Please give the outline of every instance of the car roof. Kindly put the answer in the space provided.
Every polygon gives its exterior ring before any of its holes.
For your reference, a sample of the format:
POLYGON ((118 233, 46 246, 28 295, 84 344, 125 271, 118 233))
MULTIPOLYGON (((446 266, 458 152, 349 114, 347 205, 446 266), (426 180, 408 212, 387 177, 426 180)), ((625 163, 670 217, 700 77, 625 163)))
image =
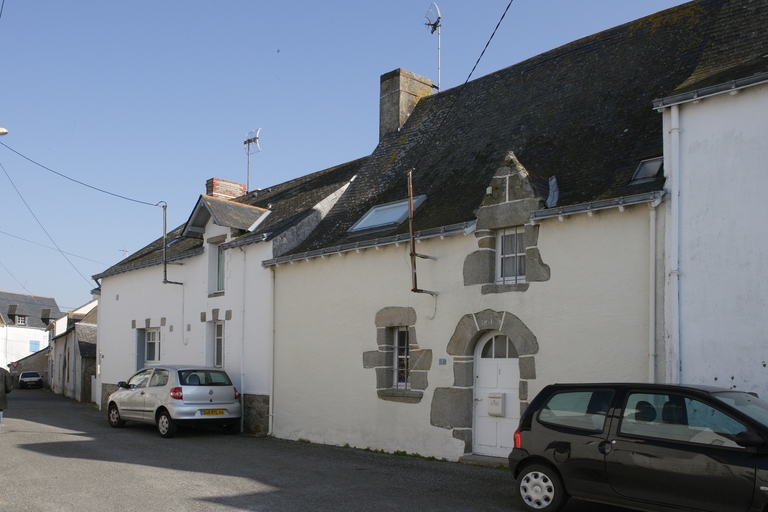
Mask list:
POLYGON ((577 388, 581 389, 592 388, 612 388, 616 389, 621 388, 651 389, 662 390, 688 390, 708 393, 733 392, 747 393, 747 391, 736 389, 732 389, 713 386, 693 384, 681 384, 625 382, 615 382, 611 383, 556 383, 547 387, 562 389, 572 389, 577 388))
POLYGON ((212 371, 216 371, 227 372, 222 368, 201 366, 189 365, 166 365, 156 365, 148 366, 142 369, 166 369, 174 371, 195 370, 212 371))

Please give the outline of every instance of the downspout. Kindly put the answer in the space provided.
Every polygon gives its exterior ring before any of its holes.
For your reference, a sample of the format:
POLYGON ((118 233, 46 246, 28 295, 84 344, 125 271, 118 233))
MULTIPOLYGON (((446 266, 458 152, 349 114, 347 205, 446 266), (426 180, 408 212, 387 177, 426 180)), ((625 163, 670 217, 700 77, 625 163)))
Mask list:
POLYGON ((244 368, 245 354, 245 331, 246 324, 245 320, 246 314, 246 297, 247 281, 246 277, 247 269, 247 252, 241 247, 239 247, 243 254, 242 304, 241 319, 241 337, 240 372, 240 380, 241 388, 240 392, 241 412, 241 432, 244 432, 245 420, 245 405, 244 401, 245 389, 245 372, 244 368))
POLYGON ((276 295, 275 291, 276 285, 275 270, 275 266, 270 266, 272 277, 272 334, 270 360, 271 362, 270 388, 269 401, 269 420, 268 435, 272 437, 274 426, 274 400, 275 378, 275 349, 276 327, 275 323, 276 317, 276 310, 275 301, 276 295))
POLYGON ((669 260, 670 264, 669 275, 669 293, 671 320, 671 330, 669 334, 673 352, 672 357, 672 368, 667 372, 671 383, 681 383, 682 368, 681 364, 680 307, 679 282, 680 277, 679 266, 679 228, 680 222, 679 213, 680 191, 680 122, 678 105, 672 105, 671 110, 671 125, 670 129, 671 145, 670 163, 671 167, 670 172, 672 178, 671 189, 670 214, 670 251, 669 260))
POLYGON ((649 204, 649 227, 650 231, 649 238, 650 255, 649 266, 649 334, 648 338, 649 346, 649 362, 648 383, 655 383, 656 349, 656 278, 656 238, 657 212, 656 208, 661 201, 661 197, 653 202, 649 204))

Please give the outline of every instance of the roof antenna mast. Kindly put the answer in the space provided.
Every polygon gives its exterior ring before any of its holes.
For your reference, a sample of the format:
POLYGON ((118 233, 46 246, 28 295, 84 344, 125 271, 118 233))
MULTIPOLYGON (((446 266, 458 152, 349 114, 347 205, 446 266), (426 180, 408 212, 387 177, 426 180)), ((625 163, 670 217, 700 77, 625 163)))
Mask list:
POLYGON ((248 156, 247 175, 246 192, 250 192, 250 155, 261 151, 259 144, 259 135, 261 128, 256 129, 247 133, 244 140, 244 147, 245 151, 248 156))
POLYGON ((441 48, 441 14, 439 8, 435 2, 432 2, 425 17, 428 21, 424 25, 430 28, 433 35, 437 30, 438 40, 438 68, 437 91, 440 92, 440 78, 441 64, 440 60, 441 48))

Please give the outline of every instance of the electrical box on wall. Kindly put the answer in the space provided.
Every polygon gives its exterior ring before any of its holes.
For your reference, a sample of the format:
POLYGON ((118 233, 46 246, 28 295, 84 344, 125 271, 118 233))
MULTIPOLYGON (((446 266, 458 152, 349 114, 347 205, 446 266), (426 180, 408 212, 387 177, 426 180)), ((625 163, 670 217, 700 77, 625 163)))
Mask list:
POLYGON ((488 393, 488 415, 498 417, 505 417, 505 393, 488 393))

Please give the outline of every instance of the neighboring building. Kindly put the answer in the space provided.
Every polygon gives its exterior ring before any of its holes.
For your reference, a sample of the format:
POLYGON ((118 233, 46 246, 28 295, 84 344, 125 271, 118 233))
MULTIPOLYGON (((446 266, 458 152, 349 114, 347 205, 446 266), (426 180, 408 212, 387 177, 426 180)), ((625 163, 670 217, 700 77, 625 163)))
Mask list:
POLYGON ((49 380, 48 357, 49 348, 47 347, 21 359, 10 363, 7 369, 11 372, 14 379, 14 384, 17 388, 19 377, 23 371, 36 371, 43 377, 44 385, 48 386, 50 384, 49 380))
POLYGON ((54 335, 51 340, 50 363, 52 370, 51 388, 55 393, 63 395, 81 402, 88 403, 95 401, 93 394, 93 382, 96 378, 96 354, 98 301, 94 300, 76 310, 69 312, 67 316, 56 322, 58 328, 64 327, 60 323, 65 323, 66 330, 54 335))
MULTIPOLYGON (((419 100, 411 112, 402 106, 423 95, 425 79, 400 70, 381 77, 381 141, 341 199, 302 244, 265 264, 275 271, 274 435, 284 438, 413 452, 454 460, 466 454, 507 455, 520 412, 544 385, 555 382, 674 380, 677 361, 667 356, 670 291, 665 284, 668 215, 669 166, 662 117, 654 110, 653 100, 671 95, 698 73, 708 80, 724 69, 727 80, 768 70, 766 0, 704 0, 686 4, 589 37, 460 86, 419 100), (417 270, 412 270, 407 215, 408 171, 413 169, 416 252, 436 259, 417 258, 417 270)), ((758 310, 767 302, 758 255, 763 243, 746 236, 761 220, 760 194, 766 183, 758 164, 765 161, 765 106, 762 85, 712 109, 699 121, 687 151, 703 154, 683 164, 683 178, 698 182, 697 210, 686 210, 686 196, 681 194, 681 216, 701 216, 694 232, 700 242, 687 247, 699 283, 680 299, 698 302, 690 323, 720 307, 720 293, 733 302, 710 320, 723 322, 702 348, 694 337, 683 348, 683 380, 687 379, 685 350, 699 352, 690 362, 701 372, 715 343, 729 355, 729 376, 739 372, 739 357, 754 358, 763 324, 758 310), (732 254, 750 254, 752 265, 717 267, 732 254), (737 284, 750 279, 757 281, 746 289, 764 294, 741 296, 737 284), (726 240, 709 256, 709 238, 723 235, 726 240), (743 165, 750 165, 749 182, 736 180, 743 165), (725 333, 748 333, 749 341, 735 341, 725 333), (727 194, 712 201, 725 181, 729 185, 727 194), (733 135, 740 138, 729 151, 721 151, 733 135), (748 300, 747 317, 733 311, 748 300), (707 215, 717 230, 706 232, 707 215), (704 204, 718 205, 708 214, 704 204), (726 286, 735 271, 741 275, 726 286)), ((752 385, 763 386, 762 374, 751 371, 752 385)))
POLYGON ((162 237, 94 278, 101 280, 101 297, 98 326, 98 347, 100 359, 101 406, 120 380, 126 380, 141 367, 158 363, 218 366, 226 370, 243 396, 245 432, 268 433, 271 401, 273 276, 271 271, 262 267, 261 262, 279 255, 300 243, 338 199, 365 160, 359 160, 264 189, 245 193, 245 186, 219 179, 207 180, 206 194, 200 197, 187 223, 169 233, 164 250, 162 237))
MULTIPOLYGON (((6 368, 10 362, 17 361, 48 347, 49 337, 46 331, 51 320, 59 318, 61 314, 54 298, 7 292, 0 292, 0 364, 6 368)), ((17 371, 11 367, 12 372, 17 371)))
POLYGON ((665 219, 667 237, 665 243, 666 304, 664 331, 667 381, 712 385, 757 392, 762 398, 768 397, 768 345, 766 331, 766 308, 768 304, 768 266, 764 259, 768 251, 768 98, 768 8, 765 1, 725 2, 720 15, 727 20, 713 30, 697 67, 686 81, 655 105, 663 111, 665 167, 669 176, 666 187, 671 198, 665 219))

